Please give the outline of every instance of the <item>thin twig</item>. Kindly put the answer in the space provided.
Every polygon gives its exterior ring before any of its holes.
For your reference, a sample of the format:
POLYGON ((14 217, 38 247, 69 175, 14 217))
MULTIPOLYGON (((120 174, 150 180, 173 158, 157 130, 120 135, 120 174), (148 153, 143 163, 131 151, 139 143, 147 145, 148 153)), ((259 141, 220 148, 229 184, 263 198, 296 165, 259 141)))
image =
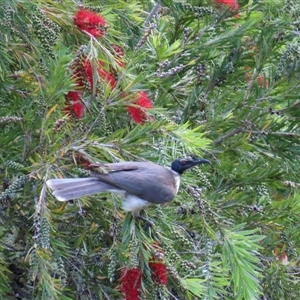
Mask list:
POLYGON ((144 27, 146 27, 150 21, 155 15, 157 11, 160 6, 159 0, 153 7, 151 11, 146 19, 143 24, 144 27))
POLYGON ((95 126, 97 125, 99 120, 103 113, 105 109, 105 106, 103 106, 97 116, 94 121, 90 127, 87 131, 85 135, 85 138, 89 138, 88 137, 92 131, 95 126))

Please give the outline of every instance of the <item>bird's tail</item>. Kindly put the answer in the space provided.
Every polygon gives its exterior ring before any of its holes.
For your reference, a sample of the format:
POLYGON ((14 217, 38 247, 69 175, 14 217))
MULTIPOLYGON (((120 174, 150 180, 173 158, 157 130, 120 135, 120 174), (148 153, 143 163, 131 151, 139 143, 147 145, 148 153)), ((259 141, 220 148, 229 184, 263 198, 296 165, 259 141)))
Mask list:
POLYGON ((46 182, 47 186, 53 190, 53 195, 60 201, 66 201, 84 196, 98 193, 115 189, 117 189, 108 184, 102 182, 98 179, 93 177, 87 178, 72 178, 66 179, 51 179, 46 182))

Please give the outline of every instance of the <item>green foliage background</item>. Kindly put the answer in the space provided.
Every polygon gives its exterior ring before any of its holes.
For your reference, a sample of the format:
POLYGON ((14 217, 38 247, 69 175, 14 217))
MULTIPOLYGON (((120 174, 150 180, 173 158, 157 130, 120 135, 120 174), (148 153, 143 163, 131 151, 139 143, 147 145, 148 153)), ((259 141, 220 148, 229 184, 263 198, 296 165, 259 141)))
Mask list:
POLYGON ((120 268, 138 265, 143 271, 142 299, 299 299, 299 227, 300 199, 298 183, 300 140, 299 117, 300 6, 297 1, 240 1, 240 16, 213 7, 211 1, 161 1, 159 7, 149 1, 84 1, 80 6, 101 12, 109 26, 107 34, 99 40, 91 39, 75 27, 72 19, 79 7, 72 1, 22 1, 2 0, 0 11, 0 154, 2 190, 0 196, 0 294, 3 299, 120 299, 120 268), (149 160, 168 166, 174 158, 185 156, 192 153, 210 159, 213 165, 194 169, 185 175, 179 194, 171 204, 148 209, 144 214, 156 224, 150 229, 121 211, 118 199, 109 194, 86 197, 70 203, 59 204, 46 189, 45 181, 50 178, 87 176, 87 172, 75 159, 80 154, 93 162, 112 162, 122 160, 149 160), (118 76, 117 88, 113 89, 98 81, 99 93, 85 93, 84 98, 88 106, 86 116, 81 120, 66 117, 64 111, 65 95, 75 87, 70 64, 83 44, 90 60, 101 59, 111 64, 118 76), (149 112, 155 120, 142 125, 134 124, 126 112, 126 105, 138 91, 146 91, 156 107, 149 112), (155 250, 155 242, 159 242, 163 250, 169 278, 166 287, 154 283, 147 263, 155 250), (126 67, 121 69, 114 62, 111 44, 122 46, 125 53, 126 67), (288 264, 281 259, 283 254, 288 256, 288 264), (153 19, 146 19, 152 9, 153 19))

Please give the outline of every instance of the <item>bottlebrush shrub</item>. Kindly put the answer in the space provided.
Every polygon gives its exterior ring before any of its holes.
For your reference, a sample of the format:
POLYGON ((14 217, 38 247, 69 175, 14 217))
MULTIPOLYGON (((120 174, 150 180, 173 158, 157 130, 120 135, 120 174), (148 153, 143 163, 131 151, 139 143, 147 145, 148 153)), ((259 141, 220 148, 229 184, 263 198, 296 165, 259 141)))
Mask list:
POLYGON ((125 266, 121 271, 121 289, 122 295, 125 300, 140 300, 140 289, 141 285, 142 273, 140 269, 136 268, 132 268, 128 269, 125 266))
POLYGON ((228 7, 229 7, 232 12, 234 12, 238 10, 239 9, 239 5, 237 0, 214 0, 213 3, 213 4, 216 8, 221 9, 223 6, 228 7))
POLYGON ((127 110, 129 113, 133 121, 140 124, 144 124, 148 119, 148 121, 150 120, 151 122, 152 118, 151 117, 147 115, 146 110, 153 107, 153 105, 146 92, 139 92, 136 97, 136 99, 131 104, 135 106, 127 106, 127 110))
POLYGON ((96 13, 86 9, 80 9, 76 14, 73 19, 74 20, 74 24, 82 31, 88 32, 90 34, 96 38, 104 36, 106 32, 107 26, 107 24, 104 18, 100 15, 96 13))

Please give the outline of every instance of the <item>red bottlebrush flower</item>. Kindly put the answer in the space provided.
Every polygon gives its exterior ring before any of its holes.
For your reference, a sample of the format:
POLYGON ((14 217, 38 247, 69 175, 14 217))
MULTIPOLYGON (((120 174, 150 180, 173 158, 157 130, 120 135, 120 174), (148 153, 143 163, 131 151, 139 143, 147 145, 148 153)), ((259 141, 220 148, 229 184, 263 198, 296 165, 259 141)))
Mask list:
MULTIPOLYGON (((89 84, 91 91, 93 91, 93 68, 91 62, 86 60, 83 65, 84 70, 85 74, 86 80, 89 84)), ((97 71, 100 78, 108 82, 109 83, 111 88, 113 89, 116 85, 116 81, 113 75, 112 74, 107 72, 99 67, 97 67, 97 71)), ((103 65, 103 63, 99 61, 98 63, 101 65, 103 65)))
POLYGON ((258 86, 265 88, 268 88, 269 84, 268 80, 262 75, 259 75, 257 78, 257 82, 258 86))
POLYGON ((81 100, 80 93, 77 91, 71 91, 69 92, 68 92, 67 96, 72 102, 76 102, 80 100, 81 100))
POLYGON ((114 49, 116 58, 115 58, 118 65, 122 68, 125 66, 125 62, 122 58, 124 57, 124 53, 122 48, 120 46, 116 45, 114 45, 114 44, 110 46, 114 49))
POLYGON ((127 109, 130 115, 134 122, 142 124, 146 121, 152 119, 146 114, 146 110, 153 107, 153 105, 146 92, 139 92, 137 95, 136 99, 133 103, 133 105, 138 106, 140 107, 128 106, 127 105, 127 109))
POLYGON ((87 83, 88 83, 91 90, 92 92, 93 90, 93 82, 94 84, 93 75, 93 69, 92 65, 90 61, 86 60, 83 64, 83 68, 84 72, 82 72, 83 74, 83 76, 87 83))
POLYGON ((74 78, 76 79, 76 85, 79 87, 84 87, 84 82, 82 78, 83 76, 82 77, 82 72, 81 68, 78 67, 74 70, 73 77, 74 78))
POLYGON ((149 267, 152 272, 152 279, 157 282, 163 285, 166 285, 168 280, 167 269, 165 265, 162 260, 163 260, 164 255, 163 253, 163 249, 159 246, 161 242, 154 242, 153 245, 154 250, 155 248, 155 252, 152 257, 152 261, 149 262, 149 267))
POLYGON ((118 56, 123 57, 124 55, 123 49, 119 46, 114 44, 111 45, 111 46, 115 51, 118 56))
POLYGON ((142 275, 141 270, 137 268, 133 268, 127 269, 125 266, 121 271, 121 291, 124 299, 127 300, 140 300, 140 291, 142 275))
MULTIPOLYGON (((256 80, 257 83, 259 87, 266 88, 268 88, 269 84, 269 83, 268 79, 264 76, 265 75, 259 74, 256 80)), ((249 82, 251 80, 251 76, 250 67, 248 66, 245 67, 246 72, 245 76, 247 81, 249 82)))
POLYGON ((89 10, 85 9, 80 9, 76 14, 73 19, 74 20, 74 24, 82 31, 86 31, 87 32, 96 38, 101 37, 105 34, 106 30, 107 24, 104 18, 100 15, 89 10))
POLYGON ((66 97, 68 101, 67 102, 67 107, 64 109, 66 113, 73 113, 76 117, 80 119, 84 117, 85 112, 85 108, 84 104, 81 99, 80 93, 77 91, 69 91, 66 97))
POLYGON ((284 251, 281 255, 281 263, 284 265, 288 265, 289 263, 288 257, 287 256, 285 252, 284 251))
POLYGON ((101 78, 107 81, 110 85, 111 89, 115 88, 116 84, 116 80, 114 76, 110 73, 109 73, 102 69, 98 68, 98 73, 100 77, 101 78))
POLYGON ((239 5, 237 0, 214 0, 213 3, 216 8, 222 8, 220 7, 225 6, 229 7, 232 12, 234 12, 239 9, 239 5))
POLYGON ((76 153, 75 156, 75 158, 76 164, 81 165, 83 165, 85 169, 89 170, 90 168, 91 163, 84 155, 80 153, 76 153))
POLYGON ((149 262, 149 266, 152 272, 152 278, 157 282, 163 285, 166 285, 167 283, 168 278, 167 271, 166 267, 164 263, 160 261, 156 262, 152 261, 154 262, 149 262))

